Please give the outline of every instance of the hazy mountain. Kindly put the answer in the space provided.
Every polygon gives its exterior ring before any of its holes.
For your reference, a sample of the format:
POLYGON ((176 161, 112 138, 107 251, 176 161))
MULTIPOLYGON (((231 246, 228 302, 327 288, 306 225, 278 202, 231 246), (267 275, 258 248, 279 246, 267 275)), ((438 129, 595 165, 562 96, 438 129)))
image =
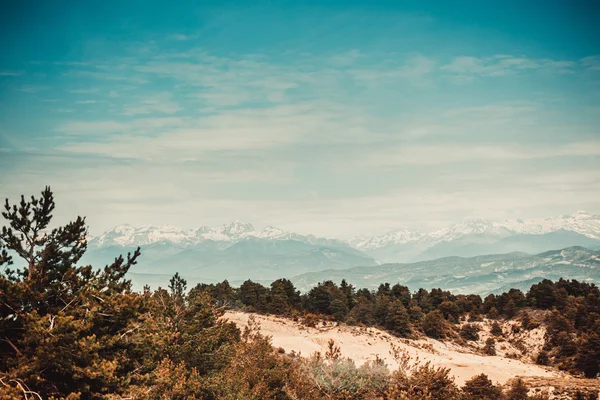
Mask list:
MULTIPOLYGON (((116 255, 132 251, 138 246, 142 246, 143 256, 131 272, 137 283, 168 282, 168 278, 177 271, 191 282, 200 281, 210 282, 226 279, 233 281, 248 279, 268 281, 274 279, 327 270, 343 270, 359 266, 368 267, 387 262, 411 262, 413 266, 423 265, 416 261, 435 260, 427 266, 438 265, 440 258, 451 256, 471 257, 481 255, 521 252, 531 254, 574 246, 600 250, 600 217, 581 212, 568 216, 540 220, 495 222, 478 219, 468 220, 434 232, 425 233, 403 228, 381 236, 368 237, 362 236, 346 241, 289 232, 270 226, 258 231, 251 224, 239 221, 216 228, 204 227, 188 230, 170 226, 133 227, 129 225, 122 225, 89 240, 89 249, 83 261, 94 265, 104 265, 111 262, 116 255)), ((429 284, 438 281, 453 288, 471 287, 482 282, 484 276, 477 275, 476 283, 469 278, 443 276, 426 268, 423 272, 431 272, 431 277, 417 274, 415 283, 429 284)), ((501 278, 493 274, 488 277, 491 286, 481 286, 481 290, 492 290, 494 285, 503 286, 499 279, 511 278, 507 272, 501 278)), ((461 260, 454 273, 463 276, 464 259, 461 260)), ((380 278, 375 275, 374 282, 380 283, 380 278)), ((521 278, 513 278, 510 282, 518 282, 521 278)), ((514 253, 503 257, 518 257, 514 253)), ((531 256, 520 254, 518 258, 531 256)), ((530 275, 522 279, 534 278, 530 275)))
POLYGON ((433 259, 443 257, 450 254, 458 256, 469 257, 488 254, 501 254, 513 252, 522 252, 534 254, 546 251, 552 249, 558 249, 575 246, 580 246, 593 249, 599 245, 600 241, 571 231, 560 230, 558 231, 539 235, 529 234, 519 234, 507 237, 491 242, 468 240, 459 240, 452 242, 441 242, 436 244, 419 254, 418 258, 422 260, 433 259))
POLYGON ((406 262, 424 260, 455 255, 468 256, 505 253, 515 251, 534 253, 573 246, 582 246, 595 249, 600 247, 600 216, 579 211, 573 214, 552 218, 533 220, 508 220, 501 222, 496 222, 479 219, 472 219, 432 232, 426 233, 405 229, 394 231, 384 235, 371 237, 359 236, 348 241, 355 247, 384 262, 406 262))
POLYGON ((575 279, 600 283, 600 253, 580 247, 571 247, 565 249, 546 252, 535 255, 530 255, 519 252, 500 255, 489 255, 466 258, 460 257, 447 257, 434 260, 403 264, 385 264, 377 266, 359 267, 342 270, 331 270, 308 273, 296 276, 290 279, 302 290, 307 289, 324 280, 329 279, 339 282, 344 279, 358 287, 376 288, 381 282, 400 283, 414 290, 422 287, 429 289, 438 287, 460 293, 479 293, 483 294, 503 290, 510 287, 525 287, 546 278, 555 280, 561 278, 575 279))
POLYGON ((295 240, 317 245, 349 246, 345 241, 329 238, 322 238, 311 235, 302 235, 285 231, 271 226, 267 226, 259 232, 250 224, 238 220, 226 225, 216 228, 212 228, 205 226, 195 229, 183 229, 171 226, 155 226, 133 227, 127 224, 119 226, 96 237, 90 237, 89 248, 95 248, 111 246, 142 246, 159 242, 163 242, 185 247, 193 247, 206 242, 213 242, 225 246, 247 238, 256 238, 270 240, 295 240))
MULTIPOLYGON (((271 281, 276 279, 319 270, 347 268, 359 265, 375 265, 377 261, 344 243, 318 244, 319 240, 310 236, 303 241, 281 237, 276 239, 251 236, 245 236, 236 240, 231 239, 219 241, 206 239, 192 243, 178 235, 173 235, 173 242, 164 238, 159 242, 143 244, 149 236, 141 237, 136 235, 137 242, 133 245, 104 245, 92 244, 81 262, 101 267, 110 263, 116 255, 134 251, 138 243, 142 246, 142 254, 138 264, 131 269, 131 276, 137 289, 146 284, 166 286, 170 277, 177 271, 186 278, 191 286, 195 282, 212 282, 227 279, 233 282, 240 282, 247 279, 271 281)), ((240 231, 230 232, 231 236, 240 237, 240 231)))

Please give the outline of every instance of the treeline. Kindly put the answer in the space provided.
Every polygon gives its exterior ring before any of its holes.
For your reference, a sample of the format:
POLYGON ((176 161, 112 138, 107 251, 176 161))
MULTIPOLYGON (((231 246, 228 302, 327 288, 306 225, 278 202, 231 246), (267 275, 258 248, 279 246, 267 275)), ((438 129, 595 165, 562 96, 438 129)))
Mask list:
MULTIPOLYGON (((492 320, 509 319, 519 319, 521 329, 532 329, 543 323, 548 327, 544 346, 537 358, 537 363, 554 366, 573 373, 582 373, 587 377, 596 377, 600 369, 600 290, 596 285, 574 280, 544 281, 532 286, 526 294, 516 288, 499 295, 491 294, 482 299, 479 295, 456 295, 440 289, 410 291, 406 285, 383 283, 376 290, 356 289, 344 280, 338 285, 330 280, 319 283, 306 293, 302 295, 287 278, 274 281, 268 288, 249 279, 238 288, 231 287, 227 281, 216 284, 200 284, 193 288, 192 293, 205 293, 211 297, 216 305, 260 313, 283 315, 302 320, 310 326, 323 319, 344 322, 348 324, 380 327, 398 336, 409 338, 422 334, 438 339, 461 337, 466 340, 478 340, 477 326, 457 323, 466 321, 470 322, 481 321, 484 317, 492 320), (534 310, 546 310, 545 317, 541 322, 531 316, 534 310)), ((494 342, 488 342, 486 352, 494 354, 494 342)), ((496 324, 494 333, 501 337, 502 329, 496 324)))
MULTIPOLYGON (((416 364, 399 353, 400 368, 390 372, 379 359, 358 367, 350 360, 343 358, 333 341, 326 353, 306 358, 293 357, 273 348, 269 339, 261 335, 253 324, 243 331, 220 318, 224 305, 248 307, 261 312, 320 314, 366 322, 354 310, 363 302, 365 311, 377 303, 377 292, 347 290, 350 296, 342 298, 343 290, 335 285, 324 284, 305 296, 300 296, 287 281, 280 281, 264 292, 258 285, 249 282, 239 289, 232 289, 227 283, 211 286, 199 286, 187 292, 186 281, 175 275, 167 289, 134 293, 125 275, 140 257, 139 249, 101 269, 78 265, 85 251, 87 228, 83 217, 56 229, 49 228, 55 204, 49 187, 39 198, 24 199, 13 206, 6 200, 3 216, 8 222, 0 233, 0 400, 19 399, 279 399, 381 399, 508 400, 545 399, 544 395, 529 396, 525 384, 518 378, 505 387, 496 386, 484 375, 475 376, 459 389, 446 369, 416 364)), ((443 302, 459 303, 446 292, 427 292, 432 309, 418 304, 415 295, 409 293, 406 306, 391 286, 386 309, 419 307, 425 316, 438 311, 444 323, 450 323, 450 316, 440 311, 443 302), (438 293, 445 299, 439 304, 438 293)), ((424 329, 411 319, 410 330, 424 329)), ((579 393, 578 398, 585 400, 595 398, 579 393)), ((582 297, 567 293, 578 301, 582 297)), ((577 286, 588 293, 587 286, 577 286)), ((370 318, 380 318, 369 311, 370 318)))

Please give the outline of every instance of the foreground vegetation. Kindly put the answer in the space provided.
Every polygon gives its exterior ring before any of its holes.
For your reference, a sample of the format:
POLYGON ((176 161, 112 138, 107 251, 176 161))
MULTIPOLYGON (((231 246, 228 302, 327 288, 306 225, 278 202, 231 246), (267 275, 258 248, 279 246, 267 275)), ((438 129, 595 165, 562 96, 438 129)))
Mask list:
POLYGON ((0 233, 0 366, 0 399, 408 399, 514 399, 545 398, 542 394, 530 397, 523 382, 517 379, 506 387, 495 386, 484 374, 474 377, 461 388, 456 386, 447 370, 413 363, 402 353, 395 354, 401 366, 391 373, 379 359, 358 368, 351 360, 343 358, 332 341, 326 354, 318 354, 306 359, 290 357, 272 347, 270 341, 252 325, 241 331, 233 324, 219 318, 225 307, 237 307, 264 313, 286 314, 314 324, 323 317, 350 323, 381 326, 400 336, 424 334, 440 338, 458 335, 467 338, 478 333, 472 329, 458 329, 455 323, 465 317, 475 320, 484 314, 492 318, 520 316, 524 330, 537 323, 522 312, 525 308, 548 310, 547 352, 539 359, 591 376, 598 374, 600 297, 596 286, 569 281, 545 282, 535 286, 525 295, 518 291, 482 299, 477 296, 456 296, 440 290, 410 292, 404 286, 383 284, 377 291, 356 290, 344 282, 339 286, 327 281, 318 285, 305 295, 300 295, 289 281, 280 279, 267 288, 249 281, 236 290, 226 282, 216 285, 200 285, 187 292, 186 282, 176 274, 167 289, 134 293, 125 275, 141 255, 139 250, 101 269, 77 265, 86 249, 86 226, 83 217, 56 229, 49 229, 55 204, 49 187, 39 197, 11 206, 7 200, 2 214, 9 224, 0 233), (17 259, 23 266, 19 269, 10 269, 17 259))

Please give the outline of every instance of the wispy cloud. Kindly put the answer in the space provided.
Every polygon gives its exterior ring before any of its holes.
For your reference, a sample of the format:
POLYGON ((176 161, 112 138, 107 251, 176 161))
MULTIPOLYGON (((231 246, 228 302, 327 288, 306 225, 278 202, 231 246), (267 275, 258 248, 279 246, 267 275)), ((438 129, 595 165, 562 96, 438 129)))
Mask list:
POLYGON ((564 157, 600 157, 600 141, 591 141, 589 142, 572 143, 558 147, 554 146, 490 145, 409 145, 396 147, 367 155, 363 161, 363 165, 374 167, 412 165, 441 165, 455 163, 464 163, 476 161, 487 162, 501 162, 515 160, 534 160, 564 157))
POLYGON ((176 33, 178 34, 173 34, 169 36, 171 39, 179 41, 187 41, 197 37, 196 35, 192 35, 188 34, 176 33))
POLYGON ((91 88, 89 89, 73 89, 67 90, 68 93, 79 94, 94 94, 99 92, 99 89, 91 88))
POLYGON ((198 47, 197 39, 189 35, 162 37, 163 42, 125 46, 132 53, 126 58, 104 59, 100 62, 55 64, 47 77, 53 88, 64 82, 54 97, 60 102, 48 108, 47 136, 43 141, 15 139, 14 147, 25 153, 17 161, 24 169, 15 177, 3 178, 3 188, 23 192, 22 184, 53 184, 58 191, 72 194, 68 210, 75 210, 79 202, 118 223, 127 220, 134 223, 212 223, 210 219, 254 216, 258 220, 302 231, 332 234, 430 218, 439 221, 475 211, 491 216, 504 216, 508 209, 532 210, 539 206, 585 205, 598 199, 598 174, 587 173, 600 155, 593 97, 588 111, 580 106, 582 99, 551 85, 532 85, 539 91, 493 90, 506 82, 558 75, 580 84, 596 76, 597 55, 577 60, 543 59, 505 55, 482 57, 480 53, 448 59, 432 53, 388 53, 364 48, 340 52, 297 52, 249 54, 226 51, 211 53, 198 47), (455 83, 484 82, 491 90, 447 85, 448 79, 455 83), (83 106, 73 111, 71 105, 101 103, 102 107, 91 106, 89 115, 83 106), (182 217, 181 209, 189 209, 195 221, 182 217), (47 155, 38 161, 32 153, 47 155), (552 193, 553 179, 559 192, 552 193))
POLYGON ((592 56, 586 57, 580 60, 581 64, 586 68, 589 70, 596 71, 600 71, 600 55, 594 55, 596 56, 592 56))
POLYGON ((0 71, 0 76, 19 76, 24 74, 24 71, 15 71, 3 70, 5 71, 0 71))
POLYGON ((50 89, 50 87, 48 86, 42 86, 26 85, 28 86, 23 86, 19 89, 21 92, 30 93, 36 93, 50 89))
POLYGON ((497 77, 517 74, 530 70, 544 71, 553 74, 569 74, 573 73, 577 63, 573 61, 567 60, 538 59, 525 57, 517 57, 509 55, 497 55, 489 57, 484 57, 464 56, 456 57, 449 63, 441 66, 441 70, 450 74, 450 79, 459 84, 461 79, 465 83, 475 76, 484 77, 497 77))
POLYGON ((122 114, 128 116, 133 116, 143 114, 157 113, 168 114, 172 114, 176 113, 182 109, 176 102, 172 100, 172 94, 168 93, 160 93, 143 99, 137 105, 129 105, 124 108, 122 114))

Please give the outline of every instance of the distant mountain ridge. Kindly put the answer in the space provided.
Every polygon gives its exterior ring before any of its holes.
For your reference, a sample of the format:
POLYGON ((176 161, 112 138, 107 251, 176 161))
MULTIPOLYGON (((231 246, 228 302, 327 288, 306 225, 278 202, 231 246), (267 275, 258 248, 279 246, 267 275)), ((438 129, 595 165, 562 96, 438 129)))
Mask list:
POLYGON ((480 219, 470 219, 433 232, 425 233, 404 228, 379 236, 359 236, 348 241, 351 245, 382 261, 389 262, 402 262, 432 259, 452 255, 469 256, 504 253, 514 251, 522 251, 528 253, 537 253, 541 251, 557 249, 573 246, 596 248, 600 247, 600 215, 593 215, 583 211, 579 211, 572 214, 552 218, 523 220, 519 219, 496 222, 480 219))
POLYGON ((600 252, 594 251, 581 247, 571 247, 563 249, 548 251, 533 255, 517 252, 502 254, 471 257, 446 257, 433 260, 402 264, 397 263, 366 267, 358 267, 342 270, 330 270, 310 272, 289 278, 301 290, 305 290, 324 280, 332 280, 337 283, 343 279, 357 287, 376 289, 383 281, 392 284, 398 283, 408 286, 410 290, 440 288, 458 293, 472 293, 479 294, 498 293, 512 288, 527 289, 533 284, 545 279, 556 280, 563 278, 596 283, 600 283, 600 252))
POLYGON ((381 262, 410 262, 433 259, 453 255, 467 257, 486 254, 498 254, 520 251, 531 254, 574 246, 582 246, 592 249, 600 248, 600 216, 579 211, 572 214, 543 219, 492 221, 480 219, 470 219, 446 228, 427 233, 407 228, 399 229, 380 236, 358 236, 347 241, 288 232, 272 226, 268 226, 258 232, 252 224, 237 220, 230 224, 215 228, 205 226, 195 229, 183 229, 171 226, 156 226, 134 227, 127 225, 121 225, 89 240, 90 249, 96 249, 117 246, 123 247, 144 246, 159 243, 167 243, 178 248, 190 248, 210 246, 223 249, 245 240, 280 241, 295 241, 318 246, 330 246, 347 251, 351 248, 360 252, 361 257, 370 257, 381 262))
POLYGON ((460 223, 452 225, 446 228, 427 233, 405 228, 399 229, 380 236, 359 236, 351 239, 349 243, 358 248, 378 248, 383 247, 391 243, 400 244, 426 241, 432 244, 453 241, 469 235, 479 235, 499 238, 522 234, 540 235, 555 232, 561 230, 571 231, 593 239, 600 240, 600 215, 593 215, 583 211, 578 211, 573 214, 550 218, 524 220, 520 219, 497 222, 481 219, 468 219, 460 223))
POLYGON ((347 246, 346 242, 330 238, 320 238, 313 235, 302 235, 284 231, 271 225, 258 232, 252 224, 237 220, 230 224, 215 228, 205 226, 195 229, 183 229, 172 226, 152 226, 134 227, 128 224, 120 225, 109 231, 105 232, 99 236, 89 238, 89 246, 94 247, 121 246, 140 246, 163 242, 184 247, 192 247, 205 242, 231 244, 241 240, 252 238, 271 240, 296 240, 312 244, 347 246))

